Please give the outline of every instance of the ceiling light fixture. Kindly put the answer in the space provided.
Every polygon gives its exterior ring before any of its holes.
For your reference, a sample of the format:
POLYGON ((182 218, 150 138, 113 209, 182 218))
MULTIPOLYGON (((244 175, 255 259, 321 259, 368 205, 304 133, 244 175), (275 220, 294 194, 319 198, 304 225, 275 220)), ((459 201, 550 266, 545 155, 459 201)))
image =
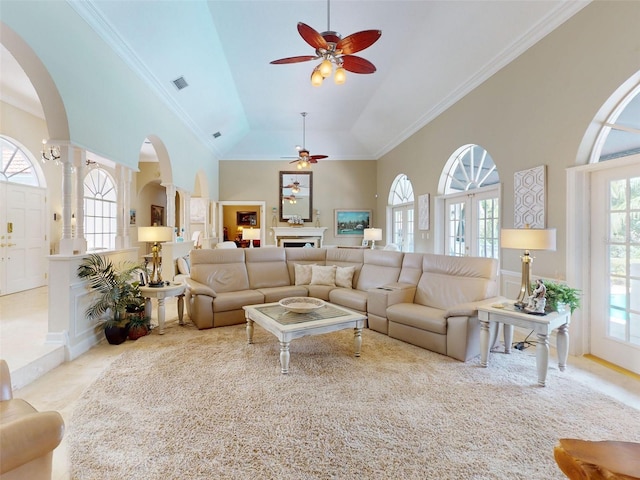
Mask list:
POLYGON ((42 140, 43 147, 41 151, 41 159, 44 164, 48 161, 53 161, 56 165, 60 165, 60 161, 61 155, 59 146, 54 145, 50 145, 47 152, 46 144, 47 146, 47 139, 42 140))
POLYGON ((376 67, 366 59, 351 54, 367 49, 381 37, 381 30, 371 30, 361 31, 348 36, 343 39, 340 34, 330 29, 330 0, 327 0, 327 31, 320 33, 311 27, 301 22, 297 25, 298 32, 308 45, 314 48, 316 55, 297 56, 284 58, 272 61, 271 64, 287 64, 322 59, 321 63, 314 68, 311 75, 311 85, 316 86, 322 85, 324 79, 330 77, 334 72, 334 82, 339 85, 346 83, 346 71, 361 74, 370 74, 376 72, 376 67))
POLYGON ((295 147, 298 152, 298 157, 290 163, 296 163, 296 168, 300 170, 300 169, 309 168, 312 163, 316 163, 320 159, 327 158, 327 155, 310 155, 309 151, 305 148, 306 136, 306 120, 307 112, 301 112, 303 119, 303 142, 302 146, 299 145, 295 147))

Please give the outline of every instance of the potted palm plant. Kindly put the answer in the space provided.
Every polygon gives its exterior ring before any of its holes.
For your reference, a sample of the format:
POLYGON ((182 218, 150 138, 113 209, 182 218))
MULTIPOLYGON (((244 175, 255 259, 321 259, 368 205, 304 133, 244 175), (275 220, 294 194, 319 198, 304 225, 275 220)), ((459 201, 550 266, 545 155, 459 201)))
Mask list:
POLYGON ((140 293, 137 275, 144 267, 133 262, 124 262, 116 267, 111 260, 96 254, 91 254, 82 261, 77 270, 77 274, 80 278, 88 280, 89 286, 96 294, 93 303, 88 307, 86 314, 89 319, 100 322, 104 329, 107 340, 112 344, 120 344, 126 339, 128 331, 127 326, 128 320, 126 311, 144 311, 144 299, 140 293))

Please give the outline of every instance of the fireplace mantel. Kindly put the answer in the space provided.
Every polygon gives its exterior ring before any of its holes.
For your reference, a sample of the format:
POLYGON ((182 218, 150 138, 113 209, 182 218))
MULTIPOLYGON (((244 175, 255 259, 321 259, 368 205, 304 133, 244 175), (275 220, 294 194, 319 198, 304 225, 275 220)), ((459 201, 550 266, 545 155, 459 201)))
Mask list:
POLYGON ((275 238, 275 244, 280 247, 281 241, 283 239, 317 238, 319 240, 318 245, 320 248, 324 239, 324 233, 327 227, 306 227, 272 227, 275 238))

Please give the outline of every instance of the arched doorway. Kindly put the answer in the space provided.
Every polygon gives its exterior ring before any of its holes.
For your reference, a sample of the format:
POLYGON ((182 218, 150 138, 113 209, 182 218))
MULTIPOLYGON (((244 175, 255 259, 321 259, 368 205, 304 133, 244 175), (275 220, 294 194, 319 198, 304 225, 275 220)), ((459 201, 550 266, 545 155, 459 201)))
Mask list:
POLYGON ((414 196, 412 184, 405 174, 399 174, 394 180, 390 189, 388 202, 391 213, 391 242, 399 247, 402 252, 414 252, 414 228, 415 224, 414 219, 415 215, 414 196))

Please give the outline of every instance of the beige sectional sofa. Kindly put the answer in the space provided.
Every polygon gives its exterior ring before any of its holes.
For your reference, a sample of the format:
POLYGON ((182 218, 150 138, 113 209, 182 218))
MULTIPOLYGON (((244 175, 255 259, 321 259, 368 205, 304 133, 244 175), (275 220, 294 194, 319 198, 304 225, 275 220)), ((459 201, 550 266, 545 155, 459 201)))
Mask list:
POLYGON ((476 305, 497 296, 497 261, 492 259, 448 256, 365 249, 283 248, 273 247, 248 249, 203 249, 190 251, 191 273, 187 281, 187 310, 194 324, 200 329, 243 323, 245 319, 243 305, 276 302, 283 298, 294 296, 313 296, 367 315, 370 329, 465 362, 479 353, 479 325, 476 305))

